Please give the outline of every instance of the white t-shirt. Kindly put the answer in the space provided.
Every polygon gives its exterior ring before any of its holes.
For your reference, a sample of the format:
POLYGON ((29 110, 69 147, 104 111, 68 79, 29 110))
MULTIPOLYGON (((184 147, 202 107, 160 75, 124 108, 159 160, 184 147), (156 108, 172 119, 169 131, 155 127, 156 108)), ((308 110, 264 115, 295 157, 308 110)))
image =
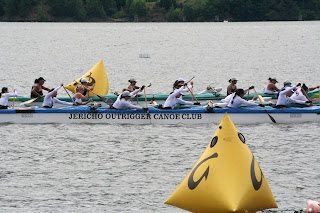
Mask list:
POLYGON ((169 107, 173 109, 177 106, 180 105, 193 105, 193 103, 188 101, 184 101, 181 97, 181 95, 179 98, 175 97, 181 93, 187 92, 192 89, 192 85, 189 85, 188 88, 181 87, 180 89, 176 89, 173 93, 169 95, 165 102, 163 106, 166 108, 169 107))
POLYGON ((308 101, 307 97, 305 96, 301 90, 301 88, 298 89, 294 92, 290 98, 294 100, 308 101))
POLYGON ((17 91, 14 92, 16 93, 3 93, 0 99, 0 105, 4 106, 8 106, 8 101, 9 97, 16 97, 17 95, 17 91))
POLYGON ((233 97, 235 93, 233 93, 229 95, 228 96, 221 100, 221 102, 225 103, 229 103, 230 101, 233 97))
MULTIPOLYGON (((114 108, 119 109, 136 109, 141 110, 142 108, 142 107, 134 105, 129 101, 128 102, 125 98, 121 98, 121 94, 120 94, 117 99, 113 105, 114 108)), ((137 93, 141 91, 141 88, 137 89, 130 93, 132 99, 133 98, 137 95, 137 93)))
POLYGON ((74 104, 71 102, 62 101, 54 97, 53 97, 56 92, 62 87, 60 86, 54 89, 54 90, 50 92, 44 97, 44 101, 43 102, 42 107, 48 107, 52 108, 55 103, 58 103, 64 105, 71 106, 74 104))
POLYGON ((243 105, 258 106, 258 104, 253 102, 250 102, 245 100, 239 96, 237 95, 233 100, 233 96, 236 94, 233 94, 232 99, 229 100, 231 101, 229 101, 227 106, 231 108, 239 108, 243 103, 243 105))
POLYGON ((292 99, 291 97, 287 97, 286 94, 288 92, 295 89, 297 87, 295 86, 291 87, 288 87, 283 91, 280 92, 278 98, 276 106, 277 105, 287 105, 288 103, 292 103, 305 104, 306 102, 307 101, 303 101, 298 99, 292 99))

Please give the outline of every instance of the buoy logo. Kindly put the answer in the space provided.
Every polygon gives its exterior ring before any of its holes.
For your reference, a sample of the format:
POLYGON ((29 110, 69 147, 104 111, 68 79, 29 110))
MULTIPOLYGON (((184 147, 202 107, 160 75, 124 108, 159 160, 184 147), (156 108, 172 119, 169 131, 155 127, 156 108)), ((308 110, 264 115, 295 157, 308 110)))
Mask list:
POLYGON ((261 173, 261 179, 262 180, 258 181, 256 176, 255 173, 255 159, 253 155, 252 154, 252 159, 250 173, 253 186, 256 191, 259 190, 262 185, 263 175, 262 171, 261 170, 259 166, 259 169, 261 173))
POLYGON ((193 178, 195 173, 196 173, 197 169, 205 162, 208 160, 212 159, 213 158, 217 158, 219 154, 215 153, 214 154, 207 158, 206 158, 199 163, 193 170, 190 175, 188 181, 188 186, 190 190, 192 190, 194 189, 199 185, 203 178, 205 178, 205 180, 206 180, 209 174, 209 168, 210 170, 209 165, 203 174, 198 181, 194 182, 193 178))

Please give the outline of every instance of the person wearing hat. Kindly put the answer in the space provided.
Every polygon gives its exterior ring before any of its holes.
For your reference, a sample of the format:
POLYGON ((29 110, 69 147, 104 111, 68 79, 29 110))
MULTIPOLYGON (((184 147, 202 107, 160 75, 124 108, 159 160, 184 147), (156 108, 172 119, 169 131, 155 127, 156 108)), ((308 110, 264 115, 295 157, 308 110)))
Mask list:
POLYGON ((143 91, 144 87, 145 88, 144 84, 141 88, 137 89, 130 93, 129 91, 125 91, 118 96, 116 101, 115 102, 112 106, 112 108, 119 109, 136 109, 138 110, 145 109, 139 106, 133 105, 130 101, 130 99, 135 97, 138 93, 139 92, 143 91))
POLYGON ((174 82, 173 86, 173 90, 177 89, 177 88, 182 86, 180 85, 184 85, 185 84, 185 80, 183 78, 179 78, 174 82))
POLYGON ((74 101, 76 105, 84 105, 89 104, 87 103, 94 101, 90 98, 89 100, 86 99, 88 99, 89 95, 89 92, 86 93, 86 95, 83 95, 84 91, 85 93, 85 88, 83 86, 79 86, 77 87, 76 88, 76 93, 74 95, 74 101), (83 100, 87 100, 87 101, 83 102, 83 100))
POLYGON ((183 93, 190 91, 193 87, 193 81, 191 81, 189 87, 188 85, 186 89, 184 86, 185 85, 178 85, 174 92, 170 94, 163 105, 163 108, 168 109, 174 109, 176 106, 181 105, 200 105, 200 103, 199 102, 195 103, 188 101, 184 101, 181 97, 183 93))
MULTIPOLYGON (((283 91, 288 88, 292 87, 291 83, 292 82, 287 80, 282 84, 284 85, 277 93, 277 99, 279 96, 281 91, 283 91)), ((285 95, 289 97, 293 94, 294 90, 292 89, 293 90, 288 90, 287 94, 285 95)))
POLYGON ((43 85, 46 80, 42 77, 37 78, 39 79, 35 79, 34 84, 32 87, 31 92, 31 93, 30 97, 33 98, 39 98, 43 96, 43 90, 50 91, 50 89, 46 87, 43 86, 43 85))
MULTIPOLYGON (((228 87, 227 88, 227 96, 233 93, 237 90, 237 86, 236 85, 238 80, 235 78, 231 78, 230 80, 229 78, 229 83, 230 83, 228 87)), ((247 91, 252 89, 255 87, 253 86, 248 87, 250 88, 244 89, 244 93, 247 93, 247 91)))
POLYGON ((57 92, 63 85, 62 83, 60 86, 54 89, 50 90, 48 94, 44 97, 44 100, 42 106, 44 108, 52 108, 54 105, 56 103, 64 105, 71 106, 74 104, 71 102, 62 101, 56 98, 57 94, 57 92))
MULTIPOLYGON (((302 88, 299 88, 292 94, 290 98, 294 100, 311 101, 313 101, 309 98, 308 93, 308 92, 318 88, 320 88, 320 86, 312 87, 307 87, 304 82, 301 87, 302 88)), ((318 98, 314 99, 317 100, 318 100, 318 98)))
POLYGON ((244 89, 237 89, 234 93, 228 96, 225 99, 226 103, 228 100, 228 104, 227 106, 231 108, 237 108, 241 107, 241 105, 258 106, 263 106, 263 105, 255 103, 256 102, 251 102, 244 99, 243 98, 243 97, 245 94, 246 93, 244 89))
POLYGON ((137 86, 136 85, 137 81, 133 78, 129 79, 128 81, 130 84, 127 89, 122 90, 124 91, 126 90, 130 92, 136 91, 134 90, 141 88, 137 86))
POLYGON ((229 95, 233 93, 237 90, 237 86, 236 85, 238 80, 235 78, 231 78, 230 80, 229 78, 229 83, 230 83, 228 87, 227 88, 227 95, 229 95))
MULTIPOLYGON (((296 86, 292 86, 283 87, 280 92, 277 100, 276 107, 277 108, 285 107, 288 103, 306 104, 310 103, 312 102, 308 100, 304 100, 294 99, 290 97, 294 91, 297 89, 295 88, 301 86, 301 84, 299 82, 296 86)), ((291 85, 291 83, 289 84, 291 85)))
POLYGON ((89 86, 89 82, 86 78, 82 78, 80 81, 82 87, 84 88, 83 91, 82 95, 84 96, 89 95, 89 91, 92 91, 94 88, 94 84, 90 89, 89 86))
POLYGON ((0 97, 0 109, 7 109, 8 107, 8 101, 9 97, 15 97, 17 96, 17 92, 15 89, 13 93, 9 93, 9 92, 7 87, 3 87, 1 90, 0 97))
POLYGON ((263 89, 264 94, 276 94, 279 90, 276 86, 275 84, 279 81, 276 80, 276 78, 269 78, 269 80, 268 78, 269 82, 266 86, 265 84, 264 91, 263 89))

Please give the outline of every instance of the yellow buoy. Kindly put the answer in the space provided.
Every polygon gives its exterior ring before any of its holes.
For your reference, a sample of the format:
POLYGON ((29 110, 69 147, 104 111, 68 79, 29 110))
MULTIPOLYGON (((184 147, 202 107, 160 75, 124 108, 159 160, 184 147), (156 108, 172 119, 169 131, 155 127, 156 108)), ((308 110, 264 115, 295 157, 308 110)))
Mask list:
POLYGON ((74 93, 75 93, 75 90, 76 86, 80 85, 80 80, 86 78, 89 82, 89 86, 93 86, 94 84, 93 91, 89 93, 89 96, 101 95, 105 95, 108 94, 109 86, 109 84, 107 74, 102 60, 99 61, 94 67, 85 74, 76 80, 64 87, 67 89, 74 93))
POLYGON ((277 208, 277 205, 266 180, 258 164, 250 150, 245 143, 245 138, 238 131, 226 113, 208 146, 189 173, 165 203, 171 205, 193 212, 216 212, 220 213, 231 212, 254 212, 269 208, 277 208))

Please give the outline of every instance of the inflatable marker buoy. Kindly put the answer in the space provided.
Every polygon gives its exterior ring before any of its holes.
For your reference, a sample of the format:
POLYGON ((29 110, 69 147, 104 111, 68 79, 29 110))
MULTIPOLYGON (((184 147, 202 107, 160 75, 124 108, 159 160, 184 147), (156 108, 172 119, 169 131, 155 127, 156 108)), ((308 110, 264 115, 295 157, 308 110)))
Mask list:
POLYGON ((80 85, 80 80, 83 79, 87 79, 88 81, 88 86, 94 88, 92 92, 89 92, 89 96, 103 95, 107 95, 108 93, 109 87, 109 83, 105 67, 102 60, 100 60, 94 67, 82 76, 76 80, 72 82, 66 86, 64 87, 67 89, 74 93, 75 93, 75 88, 80 85))
POLYGON ((308 199, 307 204, 306 212, 311 213, 320 213, 320 203, 316 201, 310 200, 309 201, 308 199))
POLYGON ((216 132, 204 152, 193 167, 189 173, 172 194, 165 203, 171 205, 193 212, 216 212, 220 213, 231 212, 254 212, 269 208, 277 208, 277 205, 266 180, 258 164, 250 150, 245 143, 245 138, 236 128, 226 112, 216 132))

